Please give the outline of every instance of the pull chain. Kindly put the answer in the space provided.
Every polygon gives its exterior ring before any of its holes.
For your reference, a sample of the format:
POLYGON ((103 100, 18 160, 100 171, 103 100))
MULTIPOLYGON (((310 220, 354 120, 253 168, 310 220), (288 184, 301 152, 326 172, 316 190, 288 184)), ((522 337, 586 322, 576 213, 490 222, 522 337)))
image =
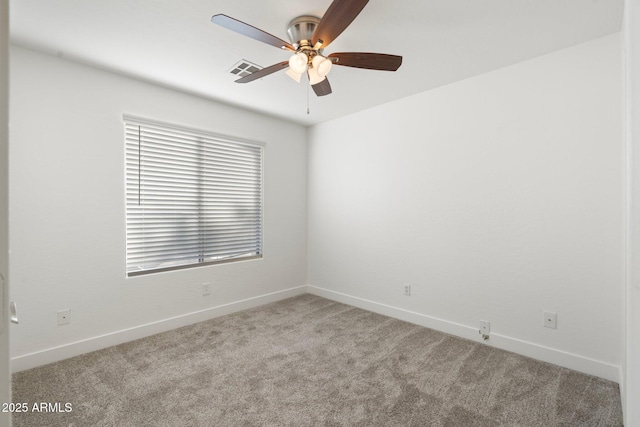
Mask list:
POLYGON ((310 114, 309 101, 309 97, 310 85, 307 85, 307 112, 308 116, 310 114))

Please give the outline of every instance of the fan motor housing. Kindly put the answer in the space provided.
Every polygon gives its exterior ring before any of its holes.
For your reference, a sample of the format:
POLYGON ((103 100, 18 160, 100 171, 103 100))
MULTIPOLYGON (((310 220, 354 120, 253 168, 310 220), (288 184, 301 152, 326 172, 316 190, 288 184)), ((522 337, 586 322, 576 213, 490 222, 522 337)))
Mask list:
POLYGON ((293 19, 288 25, 287 32, 292 45, 298 50, 301 46, 311 46, 311 40, 317 26, 320 21, 320 18, 308 15, 304 15, 293 19))

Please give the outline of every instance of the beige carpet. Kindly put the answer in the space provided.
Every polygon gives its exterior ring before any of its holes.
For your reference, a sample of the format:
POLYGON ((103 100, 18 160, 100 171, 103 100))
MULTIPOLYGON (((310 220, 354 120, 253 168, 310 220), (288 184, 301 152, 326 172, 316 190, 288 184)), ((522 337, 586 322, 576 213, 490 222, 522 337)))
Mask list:
POLYGON ((55 413, 30 412, 14 415, 14 426, 437 426, 620 426, 622 417, 618 384, 534 360, 311 295, 304 295, 19 373, 13 376, 14 402, 72 404, 72 411, 55 413))

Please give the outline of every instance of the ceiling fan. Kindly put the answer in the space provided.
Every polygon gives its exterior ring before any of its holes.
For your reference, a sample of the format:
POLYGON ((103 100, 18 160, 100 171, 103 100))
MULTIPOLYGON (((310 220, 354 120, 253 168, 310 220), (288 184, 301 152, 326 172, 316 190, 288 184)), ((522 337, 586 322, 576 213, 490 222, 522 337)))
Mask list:
POLYGON ((292 43, 290 43, 248 24, 223 14, 213 15, 211 22, 251 38, 293 53, 289 60, 277 63, 236 80, 237 83, 247 83, 287 68, 286 74, 299 83, 302 75, 307 74, 309 82, 317 96, 325 96, 332 92, 327 76, 333 64, 351 67, 375 70, 396 71, 402 63, 402 56, 377 53, 354 52, 334 53, 324 56, 323 50, 346 29, 367 4, 369 0, 334 0, 321 19, 314 16, 301 16, 294 19, 289 23, 287 32, 292 43))

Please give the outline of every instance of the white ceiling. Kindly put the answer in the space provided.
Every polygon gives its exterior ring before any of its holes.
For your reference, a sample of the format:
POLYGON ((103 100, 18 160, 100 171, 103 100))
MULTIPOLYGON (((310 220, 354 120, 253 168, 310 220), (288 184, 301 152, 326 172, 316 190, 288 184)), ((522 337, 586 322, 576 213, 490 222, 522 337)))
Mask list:
POLYGON ((396 73, 335 66, 329 76, 334 93, 318 99, 305 83, 296 84, 281 71, 249 84, 237 84, 228 70, 242 58, 265 67, 287 59, 288 53, 210 23, 211 15, 223 13, 287 40, 286 28, 289 21, 299 15, 309 14, 321 17, 332 0, 267 0, 255 1, 223 0, 11 0, 11 37, 14 44, 150 81, 208 98, 308 125, 342 116, 603 36, 620 31, 624 0, 371 0, 347 30, 325 50, 325 54, 348 51, 390 53, 404 56, 403 65, 396 73), (307 92, 311 111, 307 114, 307 92))

